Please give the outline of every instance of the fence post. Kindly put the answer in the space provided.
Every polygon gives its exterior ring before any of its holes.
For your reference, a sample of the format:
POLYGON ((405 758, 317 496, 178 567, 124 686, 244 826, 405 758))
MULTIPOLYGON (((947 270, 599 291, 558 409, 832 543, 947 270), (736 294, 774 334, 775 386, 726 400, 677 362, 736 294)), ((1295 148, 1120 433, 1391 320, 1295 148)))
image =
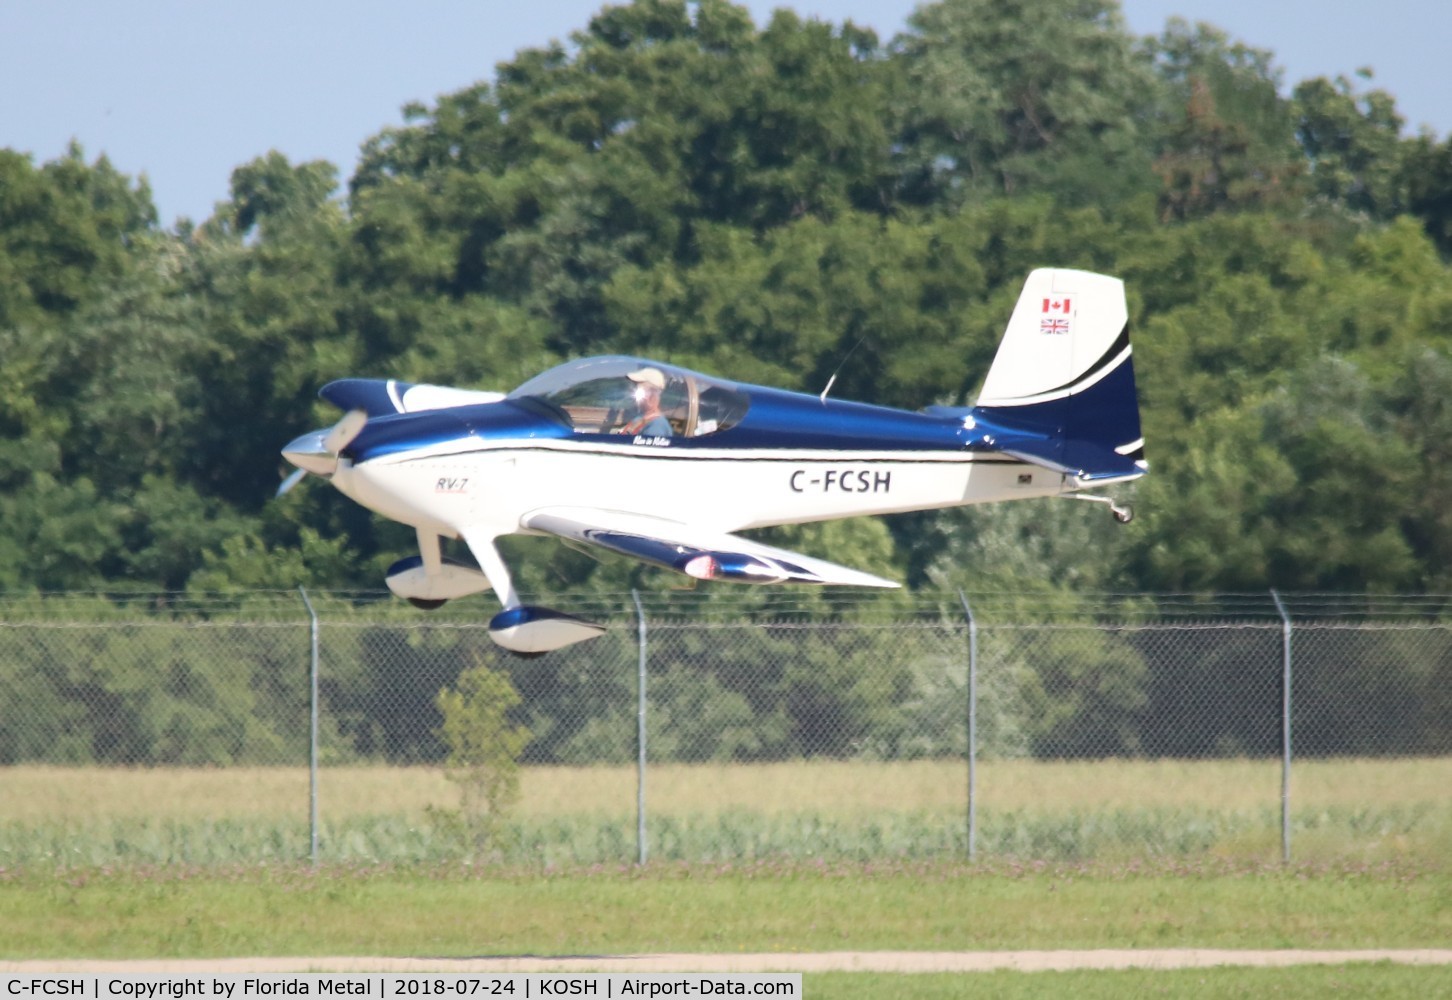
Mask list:
POLYGON ((304 587, 298 586, 301 596, 310 617, 310 708, 309 807, 310 853, 311 864, 316 867, 319 860, 318 808, 318 742, 319 720, 318 692, 319 654, 319 623, 317 615, 304 587))
POLYGON ((1282 622, 1282 716, 1281 721, 1282 745, 1281 822, 1282 857, 1283 863, 1289 863, 1291 857, 1290 808, 1290 779, 1292 756, 1292 722, 1291 718, 1292 694, 1292 624, 1291 619, 1277 591, 1272 589, 1271 594, 1282 622))
POLYGON ((647 626, 638 591, 632 587, 632 597, 635 605, 637 618, 638 653, 637 743, 638 747, 637 778, 637 864, 643 866, 647 862, 648 852, 646 833, 646 796, 645 792, 647 741, 646 723, 647 717, 647 626))
POLYGON ((970 861, 976 857, 976 713, 977 691, 977 627, 974 615, 964 592, 960 588, 959 597, 968 622, 968 669, 967 686, 968 690, 967 743, 968 773, 967 829, 967 854, 970 861))

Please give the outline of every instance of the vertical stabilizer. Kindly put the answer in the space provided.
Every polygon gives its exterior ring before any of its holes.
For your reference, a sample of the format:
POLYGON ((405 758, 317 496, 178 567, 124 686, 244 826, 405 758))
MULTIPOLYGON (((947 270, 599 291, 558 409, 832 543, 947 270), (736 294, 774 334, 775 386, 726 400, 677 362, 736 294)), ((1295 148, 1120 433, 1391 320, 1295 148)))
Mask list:
POLYGON ((1128 315, 1123 283, 1118 278, 1077 270, 1039 269, 1029 274, 973 413, 1010 433, 1000 435, 1001 449, 1085 480, 1130 477, 1144 473, 1143 447, 1128 328, 1128 315))
POLYGON ((1040 268, 1029 274, 976 405, 995 407, 1022 405, 1068 394, 1079 381, 1094 374, 1101 364, 1111 362, 1121 353, 1128 356, 1127 313, 1123 282, 1116 278, 1082 271, 1040 268))

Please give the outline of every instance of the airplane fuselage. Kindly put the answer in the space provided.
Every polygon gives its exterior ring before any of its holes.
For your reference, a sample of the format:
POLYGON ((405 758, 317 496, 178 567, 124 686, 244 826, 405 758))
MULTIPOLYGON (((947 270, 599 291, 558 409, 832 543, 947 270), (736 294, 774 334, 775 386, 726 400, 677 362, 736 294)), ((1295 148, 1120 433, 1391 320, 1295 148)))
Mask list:
POLYGON ((735 428, 704 438, 577 433, 513 400, 376 419, 347 450, 333 481, 349 497, 391 519, 452 537, 466 524, 498 534, 517 532, 527 514, 571 493, 588 497, 590 506, 691 523, 717 531, 938 508, 1007 499, 1057 495, 1066 488, 1065 476, 988 450, 975 450, 985 433, 964 421, 774 391, 765 397, 757 389, 750 414, 735 428), (794 427, 790 435, 769 430, 776 425, 794 427))

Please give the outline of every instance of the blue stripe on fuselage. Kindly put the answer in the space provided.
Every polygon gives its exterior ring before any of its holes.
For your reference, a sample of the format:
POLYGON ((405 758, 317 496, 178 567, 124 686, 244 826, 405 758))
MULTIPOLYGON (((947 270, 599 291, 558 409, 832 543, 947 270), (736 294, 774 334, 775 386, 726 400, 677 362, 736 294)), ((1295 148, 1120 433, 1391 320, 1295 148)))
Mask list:
POLYGON ((440 445, 453 441, 536 440, 569 438, 572 434, 567 426, 524 403, 512 400, 503 400, 498 402, 398 414, 371 419, 343 454, 356 464, 412 450, 440 445))
MULTIPOLYGON (((813 396, 766 388, 742 386, 752 401, 742 421, 728 430, 693 438, 668 438, 671 449, 704 448, 749 451, 797 449, 849 451, 959 451, 971 439, 960 420, 847 401, 823 400, 813 396)), ((548 440, 569 439, 623 443, 619 435, 575 434, 546 405, 528 396, 492 403, 374 417, 343 453, 355 463, 456 441, 467 451, 469 441, 548 440)))
POLYGON ((743 388, 750 394, 750 405, 742 421, 727 431, 697 439, 702 445, 747 449, 808 449, 858 451, 886 451, 959 450, 967 440, 961 420, 947 419, 909 411, 843 400, 824 400, 811 395, 753 386, 743 388))

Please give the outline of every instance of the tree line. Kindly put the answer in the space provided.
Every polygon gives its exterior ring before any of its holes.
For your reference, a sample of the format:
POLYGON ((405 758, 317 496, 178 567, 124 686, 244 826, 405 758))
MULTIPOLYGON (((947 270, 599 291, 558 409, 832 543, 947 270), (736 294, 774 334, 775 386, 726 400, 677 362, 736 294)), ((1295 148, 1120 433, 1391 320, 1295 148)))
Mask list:
MULTIPOLYGON (((374 588, 413 537, 321 487, 272 501, 284 442, 337 416, 315 396, 322 383, 353 374, 507 390, 558 361, 594 353, 640 353, 737 379, 817 392, 840 366, 835 395, 900 406, 971 403, 1027 270, 1052 265, 1116 273, 1127 282, 1151 475, 1135 489, 1136 522, 1120 529, 1092 505, 1047 501, 778 529, 775 540, 922 586, 1158 590, 1441 590, 1452 583, 1452 139, 1406 134, 1393 97, 1362 76, 1283 82, 1272 55, 1208 25, 1172 21, 1154 38, 1129 33, 1114 0, 945 0, 920 7, 897 38, 778 11, 763 26, 725 0, 642 0, 603 9, 564 44, 524 50, 481 81, 404 112, 367 141, 351 179, 327 162, 292 163, 276 151, 239 166, 211 216, 160 228, 148 185, 77 149, 50 163, 0 149, 0 590, 210 590, 263 587, 374 588)), ((665 588, 659 572, 520 539, 510 551, 525 591, 665 588)))

